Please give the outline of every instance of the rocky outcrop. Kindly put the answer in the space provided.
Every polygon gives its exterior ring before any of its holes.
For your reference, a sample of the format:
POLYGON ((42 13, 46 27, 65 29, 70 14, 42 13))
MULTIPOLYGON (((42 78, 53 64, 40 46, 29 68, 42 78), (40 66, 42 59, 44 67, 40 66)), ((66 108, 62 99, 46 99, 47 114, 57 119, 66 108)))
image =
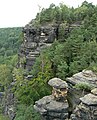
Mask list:
POLYGON ((67 118, 68 118, 68 103, 66 102, 62 102, 56 101, 52 95, 50 96, 48 96, 44 97, 38 101, 34 103, 36 104, 35 105, 34 108, 41 114, 42 118, 42 120, 63 120, 67 118))
POLYGON ((70 78, 67 80, 68 84, 64 81, 58 78, 54 78, 50 80, 49 80, 48 84, 53 87, 52 94, 52 95, 44 97, 38 101, 35 102, 34 108, 41 114, 42 118, 42 120, 69 120, 97 120, 97 88, 96 88, 92 90, 91 89, 91 93, 87 92, 84 91, 84 94, 81 93, 83 92, 74 88, 73 89, 73 85, 80 83, 81 82, 86 82, 90 84, 91 84, 96 87, 96 74, 90 70, 83 70, 83 71, 74 75, 73 76, 74 79, 70 78), (72 81, 68 82, 69 79, 72 81), (72 84, 72 87, 69 86, 71 86, 72 84), (76 77, 76 81, 75 79, 76 77), (95 86, 94 84, 95 82, 95 86))
POLYGON ((81 83, 86 83, 91 84, 91 85, 96 87, 97 85, 97 76, 93 71, 89 70, 82 70, 84 71, 74 74, 71 78, 67 78, 67 82, 73 85, 81 83))
POLYGON ((6 93, 5 97, 3 99, 3 103, 2 101, 3 105, 3 109, 5 109, 3 111, 4 115, 9 115, 7 116, 11 119, 9 120, 14 120, 16 113, 16 109, 15 111, 16 105, 16 99, 14 95, 9 88, 8 91, 6 93))
POLYGON ((72 114, 72 112, 75 108, 80 102, 80 98, 89 93, 89 91, 85 90, 84 91, 79 88, 80 89, 76 89, 75 86, 76 85, 80 84, 81 86, 81 84, 84 85, 88 85, 90 88, 95 87, 97 86, 97 76, 93 71, 89 70, 82 70, 84 71, 75 74, 71 77, 66 79, 66 83, 67 82, 69 86, 68 95, 69 110, 72 114))
POLYGON ((48 84, 52 87, 53 87, 52 94, 53 95, 55 100, 57 101, 60 100, 58 101, 62 100, 60 101, 65 101, 67 95, 68 87, 67 83, 64 81, 58 78, 54 78, 50 80, 49 80, 48 84))
MULTIPOLYGON (((95 91, 94 89, 93 91, 90 91, 93 93, 88 94, 81 98, 80 97, 81 102, 76 108, 71 116, 71 120, 97 120, 97 93, 95 94, 94 90, 95 91)), ((96 92, 97 92, 97 88, 96 87, 96 92)))
POLYGON ((67 89, 68 87, 67 83, 59 78, 54 78, 50 80, 49 80, 48 84, 54 88, 59 89, 67 89))
POLYGON ((3 97, 2 102, 3 111, 2 111, 4 115, 7 115, 8 116, 10 120, 14 120, 14 119, 16 115, 16 110, 17 100, 13 92, 13 88, 15 84, 16 78, 15 80, 15 76, 13 73, 13 82, 11 83, 10 84, 8 88, 7 87, 7 91, 6 89, 5 92, 3 93, 5 93, 3 97))
POLYGON ((40 53, 41 50, 49 46, 54 42, 55 38, 57 38, 57 27, 56 25, 54 26, 51 25, 39 27, 40 28, 36 28, 30 27, 29 25, 23 28, 24 39, 22 44, 20 48, 20 50, 18 56, 19 56, 18 67, 23 67, 23 68, 28 70, 29 71, 30 71, 36 59, 36 57, 38 57, 40 53))
POLYGON ((73 29, 80 26, 80 23, 76 23, 69 25, 64 26, 66 27, 62 27, 63 31, 64 31, 63 36, 62 35, 60 36, 61 23, 60 25, 55 23, 56 24, 47 24, 46 26, 34 27, 29 24, 24 27, 23 29, 23 33, 24 37, 23 42, 20 48, 18 55, 18 67, 21 67, 29 71, 30 71, 36 59, 36 57, 38 57, 40 53, 40 51, 44 48, 48 47, 49 45, 50 47, 52 43, 53 43, 56 38, 57 41, 59 37, 65 37, 68 36, 68 35, 71 31, 73 29))
POLYGON ((61 80, 62 79, 56 78, 51 79, 48 83, 49 85, 53 87, 52 95, 44 97, 38 101, 35 102, 34 108, 41 114, 42 118, 42 120, 63 120, 68 118, 68 103, 66 98, 67 94, 68 86, 66 82, 61 80))

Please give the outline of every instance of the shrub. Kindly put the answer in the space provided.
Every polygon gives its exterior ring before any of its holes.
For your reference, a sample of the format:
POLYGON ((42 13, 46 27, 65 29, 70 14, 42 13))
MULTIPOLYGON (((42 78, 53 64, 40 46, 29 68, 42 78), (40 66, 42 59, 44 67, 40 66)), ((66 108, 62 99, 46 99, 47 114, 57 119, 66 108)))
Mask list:
POLYGON ((88 91, 92 90, 93 86, 91 84, 84 82, 80 83, 79 83, 74 86, 74 88, 78 89, 79 90, 84 90, 88 91))

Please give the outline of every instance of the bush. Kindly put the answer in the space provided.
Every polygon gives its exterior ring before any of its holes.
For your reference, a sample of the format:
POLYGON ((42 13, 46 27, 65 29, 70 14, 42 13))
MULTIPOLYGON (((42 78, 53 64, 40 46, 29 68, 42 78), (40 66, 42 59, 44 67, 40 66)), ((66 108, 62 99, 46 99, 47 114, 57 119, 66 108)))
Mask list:
POLYGON ((19 105, 17 109, 17 112, 15 120, 41 120, 40 115, 34 110, 33 105, 28 106, 24 105, 19 105))
POLYGON ((78 89, 79 90, 84 90, 89 91, 93 89, 93 86, 88 83, 84 82, 80 83, 79 83, 74 86, 74 88, 78 89))

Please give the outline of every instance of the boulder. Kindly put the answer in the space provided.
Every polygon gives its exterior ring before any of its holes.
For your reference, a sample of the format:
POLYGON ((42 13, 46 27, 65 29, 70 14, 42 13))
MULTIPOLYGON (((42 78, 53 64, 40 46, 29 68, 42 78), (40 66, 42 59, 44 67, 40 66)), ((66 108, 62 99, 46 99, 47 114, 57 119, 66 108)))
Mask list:
POLYGON ((96 87, 97 85, 97 76, 93 71, 89 70, 83 70, 83 71, 75 74, 71 77, 66 79, 67 81, 68 82, 72 84, 73 85, 80 83, 86 83, 91 84, 91 85, 96 87))
POLYGON ((97 120, 97 96, 93 94, 90 93, 84 96, 85 97, 80 98, 81 102, 78 106, 77 105, 75 110, 74 110, 72 115, 71 116, 71 120, 97 120))
POLYGON ((95 95, 97 95, 97 88, 93 88, 95 89, 91 90, 91 93, 95 95))
POLYGON ((97 105, 97 96, 94 95, 90 93, 91 94, 88 94, 81 98, 80 99, 82 102, 83 103, 87 105, 97 105))
POLYGON ((49 80, 48 84, 53 87, 58 89, 67 88, 68 88, 68 84, 64 81, 59 78, 51 78, 53 79, 49 80))
POLYGON ((41 99, 40 100, 35 102, 34 108, 43 116, 43 120, 45 119, 46 120, 63 120, 67 118, 68 118, 68 103, 66 102, 62 102, 56 101, 52 95, 48 96, 46 96, 41 99))

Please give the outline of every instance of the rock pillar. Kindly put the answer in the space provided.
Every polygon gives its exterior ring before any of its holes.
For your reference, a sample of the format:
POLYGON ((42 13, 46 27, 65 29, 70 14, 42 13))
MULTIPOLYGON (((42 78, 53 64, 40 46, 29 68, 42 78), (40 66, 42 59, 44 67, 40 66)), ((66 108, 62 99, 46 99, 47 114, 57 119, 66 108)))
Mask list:
POLYGON ((43 98, 38 101, 35 102, 34 108, 41 114, 42 118, 42 120, 66 120, 68 117, 68 103, 66 98, 68 89, 68 86, 66 82, 58 78, 55 78, 51 79, 48 83, 52 88, 53 86, 52 95, 43 97, 43 98))

